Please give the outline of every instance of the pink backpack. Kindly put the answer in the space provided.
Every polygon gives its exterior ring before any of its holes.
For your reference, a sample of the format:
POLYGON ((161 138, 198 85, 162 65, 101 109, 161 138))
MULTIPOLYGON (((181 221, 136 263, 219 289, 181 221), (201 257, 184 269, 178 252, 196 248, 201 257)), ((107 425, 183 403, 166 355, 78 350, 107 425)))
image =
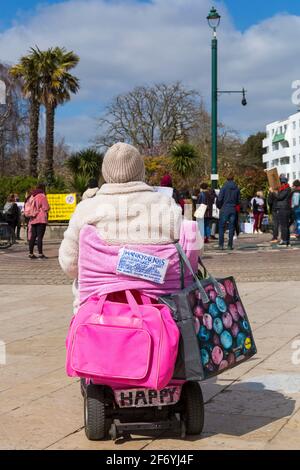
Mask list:
POLYGON ((149 297, 141 296, 142 304, 138 304, 130 290, 126 290, 124 303, 124 293, 120 292, 91 298, 80 308, 76 316, 72 319, 66 343, 67 349, 66 371, 68 375, 89 378, 93 379, 99 383, 112 386, 120 385, 149 388, 159 390, 164 388, 172 378, 177 355, 179 339, 179 331, 171 316, 169 308, 165 305, 159 304, 152 304, 149 297))
POLYGON ((35 218, 38 214, 39 213, 39 209, 36 202, 35 197, 31 196, 27 202, 26 203, 24 209, 24 213, 25 217, 31 218, 35 218))

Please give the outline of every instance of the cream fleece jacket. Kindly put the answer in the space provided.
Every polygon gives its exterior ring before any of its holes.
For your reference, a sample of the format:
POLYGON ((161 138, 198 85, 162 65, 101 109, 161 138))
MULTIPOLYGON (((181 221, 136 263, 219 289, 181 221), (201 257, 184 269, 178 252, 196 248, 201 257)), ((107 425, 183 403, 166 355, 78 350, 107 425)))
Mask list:
POLYGON ((182 216, 181 207, 175 203, 174 199, 158 192, 143 182, 131 182, 118 184, 104 184, 93 198, 87 199, 79 203, 70 221, 59 250, 59 262, 63 270, 69 277, 76 279, 78 274, 78 266, 79 238, 81 228, 87 224, 96 226, 101 237, 109 244, 167 244, 179 239, 182 216))

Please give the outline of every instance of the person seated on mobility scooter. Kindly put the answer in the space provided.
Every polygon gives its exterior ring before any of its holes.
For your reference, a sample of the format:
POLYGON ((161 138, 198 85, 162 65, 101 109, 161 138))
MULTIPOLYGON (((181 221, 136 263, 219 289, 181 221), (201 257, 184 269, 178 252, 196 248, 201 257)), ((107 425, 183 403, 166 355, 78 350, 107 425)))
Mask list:
MULTIPOLYGON (((74 313, 81 312, 88 304, 94 302, 96 308, 116 301, 116 306, 124 305, 124 291, 133 308, 142 311, 152 306, 158 311, 162 306, 158 305, 157 296, 180 290, 180 260, 174 243, 179 241, 196 272, 199 250, 196 241, 198 231, 194 222, 182 221, 182 209, 171 197, 156 191, 144 182, 145 176, 144 162, 137 149, 126 143, 117 143, 108 150, 103 160, 102 172, 105 182, 93 198, 82 201, 77 207, 70 221, 59 251, 59 262, 65 273, 74 279, 73 290, 75 294, 74 313)), ((106 438, 109 432, 113 439, 125 433, 174 428, 174 422, 180 417, 182 433, 199 434, 203 427, 203 399, 199 383, 170 380, 163 388, 144 386, 134 386, 130 380, 97 380, 97 375, 68 370, 69 375, 81 377, 81 387, 84 398, 85 428, 87 437, 92 440, 100 440, 106 438)), ((185 273, 186 286, 193 281, 191 274, 185 273)), ((122 318, 115 316, 115 325, 122 318)), ((101 315, 100 309, 97 313, 97 322, 101 315)), ((134 363, 125 369, 136 368, 134 363)))

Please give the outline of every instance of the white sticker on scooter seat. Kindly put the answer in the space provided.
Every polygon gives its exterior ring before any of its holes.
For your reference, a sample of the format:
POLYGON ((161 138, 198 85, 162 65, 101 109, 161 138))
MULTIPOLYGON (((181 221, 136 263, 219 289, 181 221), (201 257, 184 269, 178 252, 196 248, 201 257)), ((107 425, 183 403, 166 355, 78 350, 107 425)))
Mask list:
POLYGON ((119 252, 119 257, 116 271, 117 273, 139 278, 160 284, 164 283, 164 281, 168 265, 168 260, 155 256, 149 254, 127 249, 128 248, 122 248, 119 252))

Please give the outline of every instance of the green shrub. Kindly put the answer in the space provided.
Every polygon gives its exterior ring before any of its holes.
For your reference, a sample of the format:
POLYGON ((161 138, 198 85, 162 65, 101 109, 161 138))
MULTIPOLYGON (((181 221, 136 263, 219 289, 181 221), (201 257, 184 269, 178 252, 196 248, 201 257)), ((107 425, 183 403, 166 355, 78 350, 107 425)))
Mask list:
MULTIPOLYGON (((14 193, 19 194, 20 201, 24 201, 25 193, 30 189, 34 188, 38 184, 38 179, 28 176, 22 176, 8 177, 0 177, 0 207, 3 207, 9 194, 14 193)), ((46 189, 48 193, 61 193, 68 192, 70 189, 63 178, 60 176, 56 176, 53 181, 52 185, 46 189)))

